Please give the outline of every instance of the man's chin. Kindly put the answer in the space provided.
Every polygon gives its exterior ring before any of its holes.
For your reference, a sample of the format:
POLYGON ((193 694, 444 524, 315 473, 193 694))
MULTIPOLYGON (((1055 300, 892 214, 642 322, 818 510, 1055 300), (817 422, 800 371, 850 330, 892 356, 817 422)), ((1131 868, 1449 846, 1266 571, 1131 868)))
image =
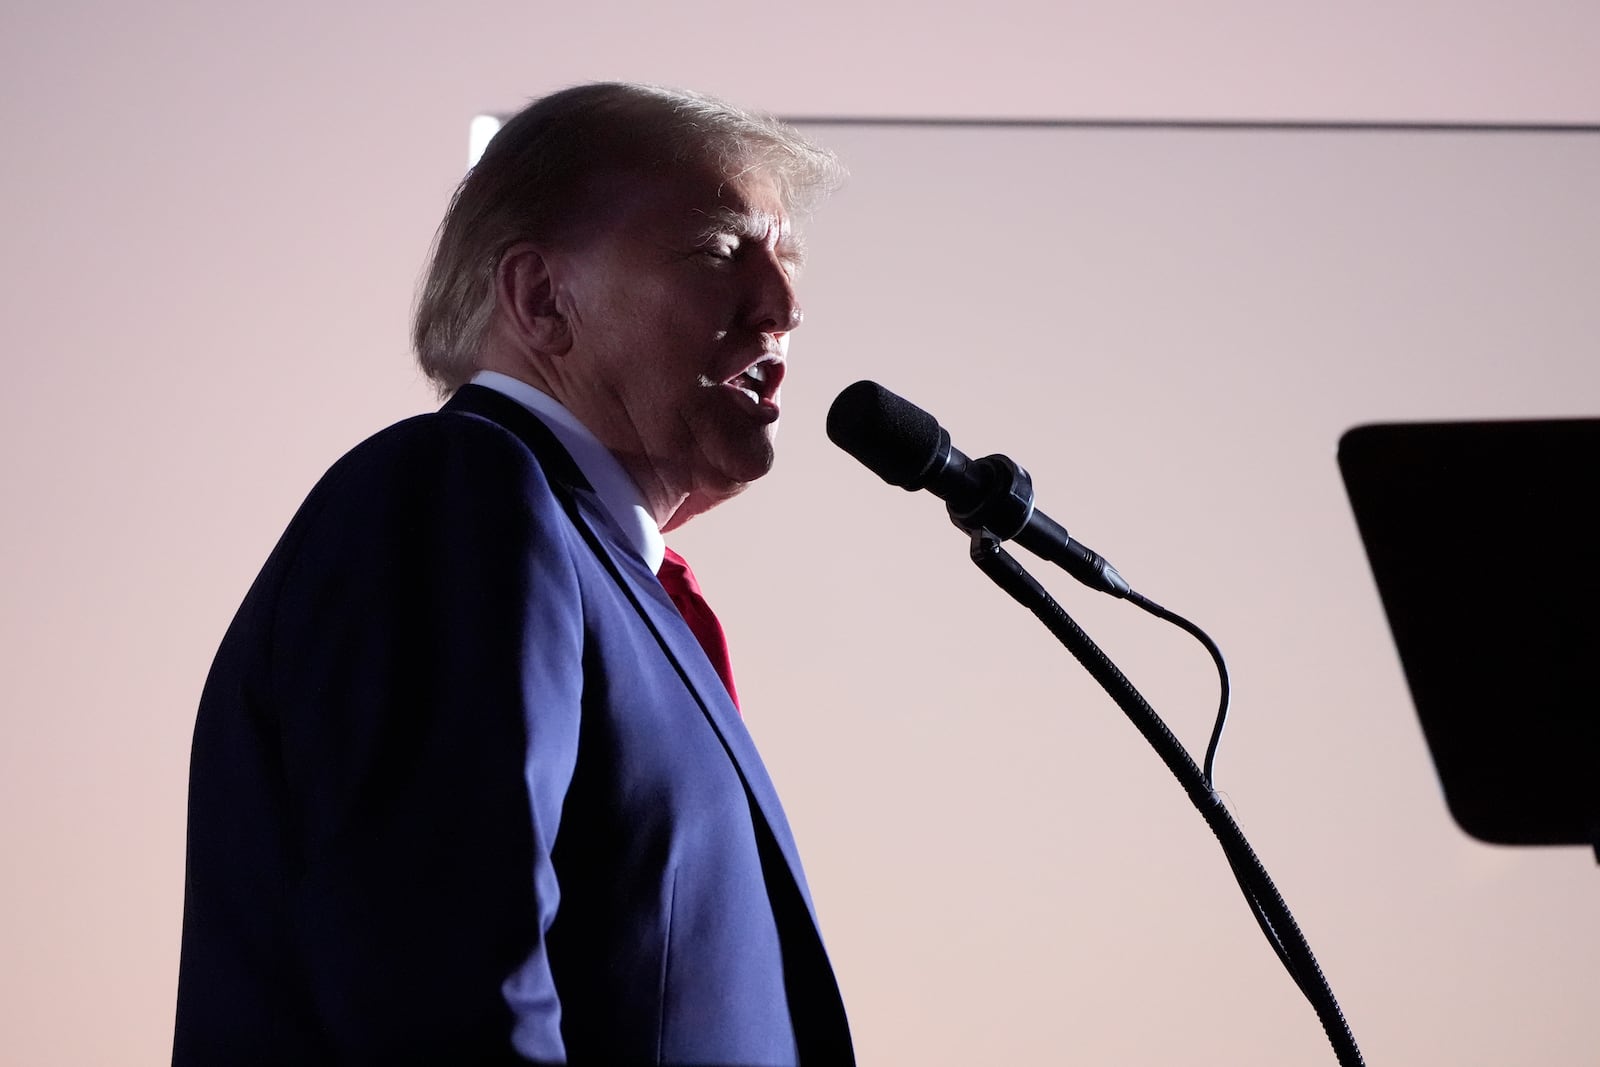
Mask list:
POLYGON ((742 493, 753 483, 770 473, 775 460, 775 455, 769 447, 759 456, 741 457, 740 462, 726 464, 720 467, 714 476, 703 480, 695 492, 710 501, 713 506, 742 493))
POLYGON ((724 455, 712 470, 704 472, 696 480, 696 485, 684 502, 662 526, 663 532, 668 532, 682 525, 690 519, 721 504, 746 490, 752 483, 769 473, 775 461, 775 453, 769 436, 763 440, 764 448, 743 449, 724 455))
POLYGON ((742 426, 731 432, 709 442, 705 453, 709 475, 696 481, 714 486, 724 482, 729 488, 727 496, 735 495, 751 482, 756 481, 770 472, 775 462, 775 440, 777 424, 772 423, 762 426, 742 426))
POLYGON ((737 483, 734 493, 741 492, 751 483, 760 479, 770 473, 775 463, 776 455, 771 433, 763 437, 758 448, 753 449, 749 455, 740 457, 741 463, 736 466, 730 465, 729 474, 730 480, 737 483))

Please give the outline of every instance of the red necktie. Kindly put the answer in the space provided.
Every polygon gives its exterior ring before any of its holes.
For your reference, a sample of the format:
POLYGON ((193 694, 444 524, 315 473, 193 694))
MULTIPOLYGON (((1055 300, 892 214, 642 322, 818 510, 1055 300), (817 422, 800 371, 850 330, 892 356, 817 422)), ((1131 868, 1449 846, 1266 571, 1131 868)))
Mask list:
POLYGON ((739 703, 733 679, 727 643, 723 629, 701 593, 698 582, 685 560, 671 549, 666 547, 658 578, 706 654, 712 666, 724 684, 737 709, 739 703))

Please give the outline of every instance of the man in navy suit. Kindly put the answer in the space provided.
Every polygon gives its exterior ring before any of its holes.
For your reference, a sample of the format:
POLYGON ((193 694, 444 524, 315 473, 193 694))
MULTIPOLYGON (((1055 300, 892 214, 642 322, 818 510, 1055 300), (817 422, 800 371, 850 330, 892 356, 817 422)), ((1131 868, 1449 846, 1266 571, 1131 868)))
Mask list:
POLYGON ((657 578, 663 533, 736 494, 770 468, 789 335, 801 322, 793 284, 799 249, 791 219, 837 178, 836 162, 783 125, 692 94, 604 83, 540 99, 509 122, 462 184, 440 229, 414 327, 420 362, 450 401, 372 437, 338 462, 312 491, 262 570, 224 638, 201 699, 191 766, 189 844, 174 1064, 356 1063, 851 1064, 849 1031, 789 828, 729 690, 657 578))

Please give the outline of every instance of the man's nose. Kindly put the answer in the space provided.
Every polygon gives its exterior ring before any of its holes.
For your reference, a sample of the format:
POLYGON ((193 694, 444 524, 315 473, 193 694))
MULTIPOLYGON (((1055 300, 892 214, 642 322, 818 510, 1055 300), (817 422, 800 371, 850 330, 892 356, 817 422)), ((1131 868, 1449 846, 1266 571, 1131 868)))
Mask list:
POLYGON ((801 324, 803 313, 798 300, 790 267, 770 252, 762 257, 758 283, 759 288, 752 307, 754 324, 760 332, 779 335, 790 333, 801 324))

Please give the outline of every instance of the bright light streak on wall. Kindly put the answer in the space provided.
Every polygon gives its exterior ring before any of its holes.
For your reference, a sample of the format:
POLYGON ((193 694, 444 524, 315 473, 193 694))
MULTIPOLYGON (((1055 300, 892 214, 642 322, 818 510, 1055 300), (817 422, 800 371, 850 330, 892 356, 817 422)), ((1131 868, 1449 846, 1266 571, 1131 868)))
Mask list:
POLYGON ((498 116, 483 114, 473 118, 469 128, 469 152, 468 167, 474 166, 481 157, 489 142, 502 125, 502 121, 498 116))

